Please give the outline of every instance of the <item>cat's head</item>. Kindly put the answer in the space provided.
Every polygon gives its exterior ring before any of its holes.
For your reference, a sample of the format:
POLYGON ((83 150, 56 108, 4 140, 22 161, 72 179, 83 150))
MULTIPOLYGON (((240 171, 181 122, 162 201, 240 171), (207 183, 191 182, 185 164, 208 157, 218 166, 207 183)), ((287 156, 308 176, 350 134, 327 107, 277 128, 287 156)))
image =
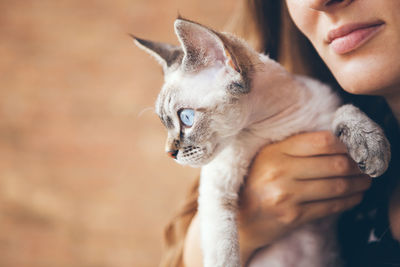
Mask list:
POLYGON ((179 18, 175 22, 175 31, 182 46, 177 46, 134 38, 137 45, 156 58, 163 68, 165 81, 156 103, 156 112, 169 132, 166 145, 166 152, 179 163, 194 166, 200 166, 210 162, 231 137, 235 135, 243 128, 250 109, 245 99, 250 91, 250 79, 252 68, 252 58, 256 53, 242 41, 230 35, 219 33, 197 23, 179 18))

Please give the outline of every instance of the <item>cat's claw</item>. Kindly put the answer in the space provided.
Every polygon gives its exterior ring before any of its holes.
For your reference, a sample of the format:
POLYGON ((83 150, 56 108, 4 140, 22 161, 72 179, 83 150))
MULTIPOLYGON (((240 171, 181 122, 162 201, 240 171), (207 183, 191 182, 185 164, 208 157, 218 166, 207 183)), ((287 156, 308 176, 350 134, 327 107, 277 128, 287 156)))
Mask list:
POLYGON ((377 177, 382 175, 388 167, 391 155, 390 150, 390 145, 384 134, 382 129, 374 122, 370 119, 361 111, 352 105, 344 105, 336 111, 333 123, 333 132, 347 147, 349 153, 352 158, 358 165, 362 172, 372 177, 377 177))

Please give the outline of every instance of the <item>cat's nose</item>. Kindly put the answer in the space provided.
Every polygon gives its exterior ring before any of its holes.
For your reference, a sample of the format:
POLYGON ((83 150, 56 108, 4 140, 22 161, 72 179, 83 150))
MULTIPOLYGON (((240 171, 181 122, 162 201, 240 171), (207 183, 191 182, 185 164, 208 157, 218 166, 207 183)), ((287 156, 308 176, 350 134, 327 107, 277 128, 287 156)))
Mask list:
POLYGON ((175 159, 177 158, 178 150, 168 150, 167 153, 169 156, 175 159))

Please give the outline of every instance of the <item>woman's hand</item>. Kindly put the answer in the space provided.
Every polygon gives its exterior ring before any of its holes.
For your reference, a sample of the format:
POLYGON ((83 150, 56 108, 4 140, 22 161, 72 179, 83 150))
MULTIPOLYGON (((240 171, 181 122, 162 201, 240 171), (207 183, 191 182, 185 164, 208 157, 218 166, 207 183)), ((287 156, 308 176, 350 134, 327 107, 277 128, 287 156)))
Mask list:
MULTIPOLYGON (((334 136, 329 131, 298 134, 280 142, 268 145, 261 150, 255 158, 240 196, 238 220, 241 257, 243 262, 247 262, 249 258, 256 249, 272 243, 293 229, 304 223, 349 209, 360 202, 364 191, 369 188, 372 179, 365 175, 361 174, 357 166, 347 154, 345 146, 334 136)), ((183 260, 186 266, 202 266, 202 255, 200 247, 200 232, 197 214, 193 219, 186 236, 183 254, 183 260)))
POLYGON ((266 146, 257 155, 250 169, 247 179, 240 196, 239 231, 242 259, 245 263, 254 250, 269 244, 294 228, 304 223, 333 214, 341 212, 354 206, 360 202, 364 191, 370 187, 371 180, 368 176, 361 173, 356 164, 346 153, 346 148, 337 138, 327 131, 296 135, 280 142, 266 146))

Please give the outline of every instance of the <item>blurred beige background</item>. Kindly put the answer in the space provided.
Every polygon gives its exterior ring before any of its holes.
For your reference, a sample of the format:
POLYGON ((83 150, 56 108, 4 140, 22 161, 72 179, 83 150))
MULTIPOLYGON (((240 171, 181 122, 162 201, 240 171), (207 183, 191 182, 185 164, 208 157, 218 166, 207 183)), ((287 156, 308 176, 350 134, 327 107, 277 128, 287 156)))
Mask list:
POLYGON ((162 229, 181 202, 189 185, 199 171, 179 166, 163 153, 165 130, 151 109, 162 82, 161 70, 151 58, 133 45, 126 33, 131 32, 140 37, 177 43, 173 30, 173 21, 178 13, 221 30, 232 12, 236 1, 225 0, 34 0, 0 0, 0 242, 0 267, 94 267, 157 266, 162 251, 162 229))

